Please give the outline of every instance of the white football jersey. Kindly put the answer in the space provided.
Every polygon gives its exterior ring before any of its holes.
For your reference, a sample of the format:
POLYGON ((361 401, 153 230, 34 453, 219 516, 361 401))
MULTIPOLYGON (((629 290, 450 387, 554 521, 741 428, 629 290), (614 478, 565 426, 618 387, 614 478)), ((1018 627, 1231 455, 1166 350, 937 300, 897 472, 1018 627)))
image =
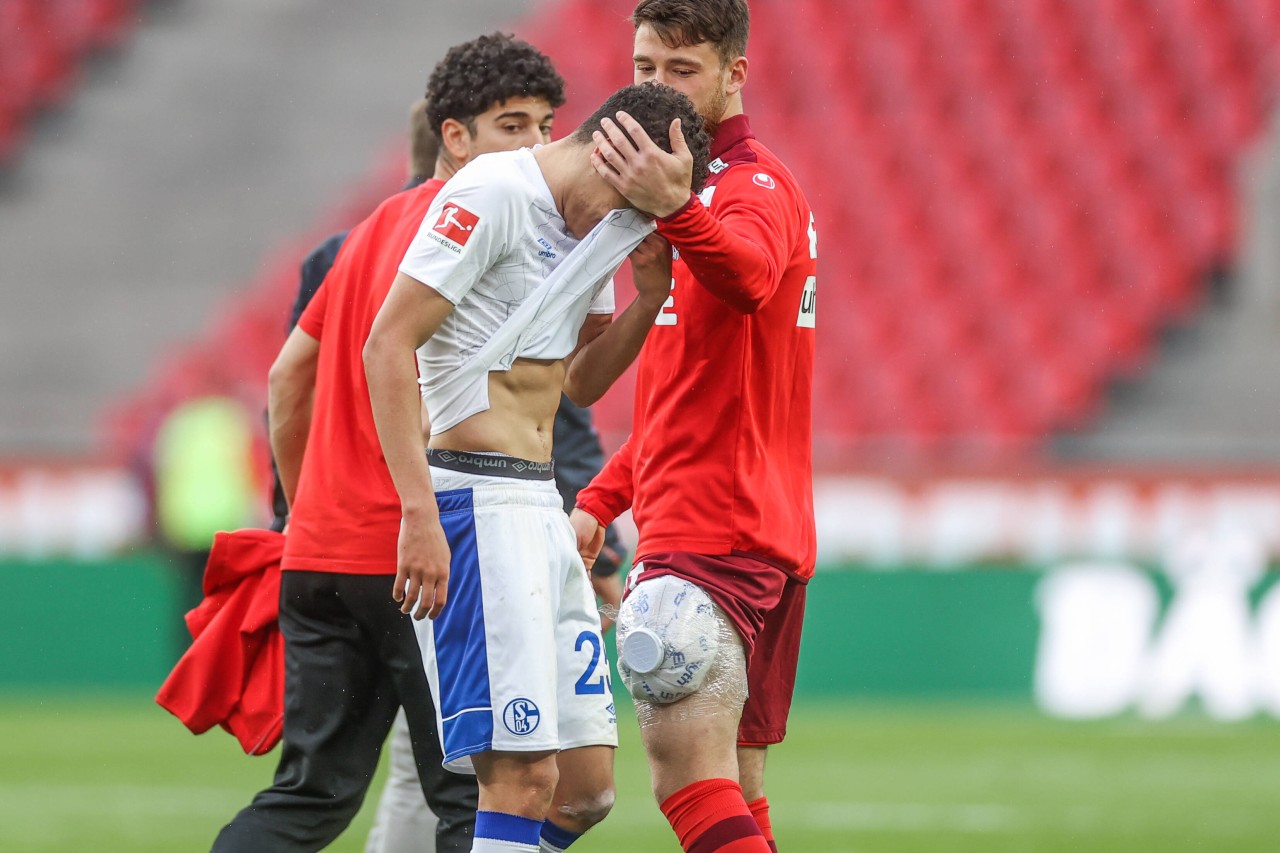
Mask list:
MULTIPOLYGON (((399 270, 440 293, 457 307, 430 340, 418 350, 419 373, 434 435, 488 407, 486 371, 466 399, 433 406, 429 383, 462 368, 580 242, 568 231, 531 149, 482 155, 464 167, 440 190, 403 260, 399 270)), ((550 316, 542 316, 521 339, 513 357, 497 361, 488 370, 509 370, 514 357, 552 360, 567 357, 575 346, 587 313, 612 314, 615 308, 611 270, 550 316)))

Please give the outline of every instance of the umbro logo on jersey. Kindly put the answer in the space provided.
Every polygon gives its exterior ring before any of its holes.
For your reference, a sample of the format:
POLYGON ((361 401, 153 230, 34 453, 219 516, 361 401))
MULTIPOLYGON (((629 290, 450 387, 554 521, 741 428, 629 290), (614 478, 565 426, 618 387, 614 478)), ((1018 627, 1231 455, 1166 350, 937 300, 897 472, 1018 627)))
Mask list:
POLYGON ((801 298, 796 327, 805 328, 816 328, 816 276, 808 276, 801 298))
POLYGON ((544 238, 539 237, 537 240, 538 244, 543 247, 543 250, 539 252, 539 256, 550 259, 555 259, 557 255, 551 243, 544 238))
POLYGON ((455 203, 446 203, 431 230, 437 241, 459 254, 474 232, 481 218, 455 203))

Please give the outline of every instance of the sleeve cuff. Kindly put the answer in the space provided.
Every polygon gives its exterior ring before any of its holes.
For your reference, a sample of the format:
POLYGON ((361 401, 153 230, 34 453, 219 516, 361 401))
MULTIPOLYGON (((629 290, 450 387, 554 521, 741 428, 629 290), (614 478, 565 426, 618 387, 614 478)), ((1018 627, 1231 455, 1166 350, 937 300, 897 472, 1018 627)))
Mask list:
POLYGON ((295 325, 295 327, 314 339, 320 340, 322 336, 323 321, 318 321, 304 312, 295 325))
POLYGON ((602 508, 592 504, 588 501, 581 501, 575 502, 575 508, 580 510, 586 513, 592 517, 602 526, 607 528, 611 525, 615 518, 607 517, 607 512, 601 512, 602 508))
POLYGON ((658 222, 663 223, 668 223, 678 218, 690 209, 698 199, 696 195, 691 192, 689 197, 683 205, 678 210, 667 216, 658 218, 658 222))

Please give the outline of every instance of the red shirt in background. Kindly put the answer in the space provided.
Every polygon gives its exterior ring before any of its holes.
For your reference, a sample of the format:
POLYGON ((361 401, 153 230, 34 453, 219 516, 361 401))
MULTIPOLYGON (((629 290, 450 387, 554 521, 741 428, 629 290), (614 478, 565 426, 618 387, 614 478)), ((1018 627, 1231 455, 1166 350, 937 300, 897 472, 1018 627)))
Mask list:
POLYGON ((659 232, 676 248, 672 292, 639 356, 632 435, 577 500, 577 505, 606 525, 630 506, 639 532, 638 561, 655 552, 683 551, 716 556, 735 554, 761 558, 804 580, 813 575, 816 543, 812 495, 812 380, 815 330, 816 238, 811 211, 790 170, 756 140, 745 115, 725 120, 712 142, 712 174, 702 195, 659 224, 659 232))
POLYGON ((389 291, 407 249, 444 181, 431 180, 389 199, 349 234, 324 282, 299 320, 299 328, 321 342, 317 370, 313 418, 288 527, 282 569, 366 574, 395 574, 401 506, 377 437, 363 365, 363 349, 374 320, 389 291))

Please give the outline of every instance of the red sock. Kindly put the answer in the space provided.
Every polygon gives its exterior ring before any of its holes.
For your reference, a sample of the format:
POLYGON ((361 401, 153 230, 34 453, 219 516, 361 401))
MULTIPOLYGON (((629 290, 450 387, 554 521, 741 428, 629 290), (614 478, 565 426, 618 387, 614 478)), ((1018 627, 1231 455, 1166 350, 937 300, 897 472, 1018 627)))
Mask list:
POLYGON ((694 782, 664 800, 660 807, 678 836, 685 853, 770 853, 770 848, 743 797, 740 784, 730 779, 715 779, 694 782))
POLYGON ((747 803, 748 807, 760 830, 767 842, 772 853, 779 853, 772 830, 769 812, 769 804, 767 798, 763 796, 758 799, 747 803))

